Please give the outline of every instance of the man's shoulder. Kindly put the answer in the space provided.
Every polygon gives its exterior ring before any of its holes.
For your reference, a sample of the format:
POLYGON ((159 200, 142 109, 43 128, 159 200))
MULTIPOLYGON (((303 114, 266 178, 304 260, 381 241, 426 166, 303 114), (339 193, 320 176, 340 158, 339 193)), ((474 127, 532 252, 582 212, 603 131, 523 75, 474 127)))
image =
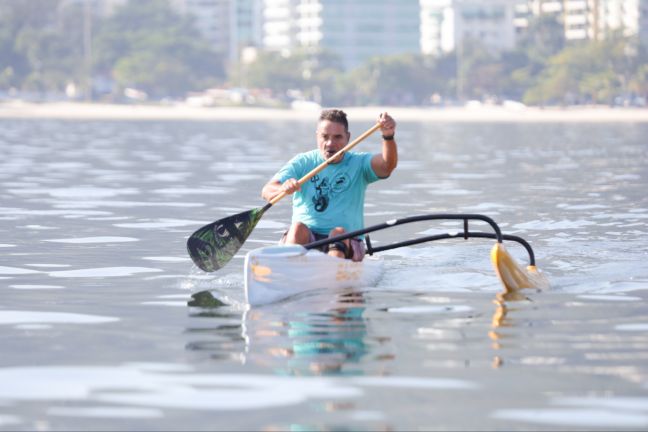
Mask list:
POLYGON ((346 153, 350 155, 354 158, 363 158, 368 156, 372 156, 372 154, 368 152, 364 152, 353 151, 346 153))
POLYGON ((356 163, 362 163, 366 161, 368 159, 372 159, 370 158, 374 155, 368 152, 350 152, 346 154, 349 156, 349 159, 356 163))
POLYGON ((296 155, 293 159, 293 161, 306 162, 315 163, 319 163, 319 162, 321 158, 318 150, 310 150, 312 151, 303 152, 296 155))

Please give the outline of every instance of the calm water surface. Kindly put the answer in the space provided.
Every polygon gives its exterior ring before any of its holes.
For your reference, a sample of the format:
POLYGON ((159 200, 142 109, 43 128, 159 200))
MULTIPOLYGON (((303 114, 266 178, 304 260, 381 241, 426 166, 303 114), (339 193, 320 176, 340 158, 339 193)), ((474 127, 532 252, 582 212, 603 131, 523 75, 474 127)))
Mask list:
MULTIPOLYGON (((372 185, 367 195, 366 224, 427 212, 477 212, 493 217, 507 233, 526 237, 535 249, 539 267, 550 276, 552 290, 527 292, 519 301, 496 302, 500 288, 489 262, 490 240, 459 240, 395 250, 384 255, 386 272, 378 286, 343 292, 318 292, 252 310, 243 305, 242 259, 246 250, 275 243, 291 217, 288 199, 268 211, 238 256, 219 273, 205 274, 193 267, 185 252, 186 236, 205 223, 261 205, 260 188, 287 158, 314 147, 314 122, 87 122, 0 120, 0 341, 0 430, 387 430, 598 429, 647 430, 648 424, 648 124, 452 124, 401 122, 398 131, 401 162, 391 179, 372 185), (211 308, 209 294, 228 305, 211 308)), ((457 223, 435 223, 374 234, 374 244, 432 232, 458 230, 457 223)), ((375 137, 358 146, 362 151, 378 151, 380 142, 375 137)), ((354 137, 371 126, 351 119, 354 137)), ((524 262, 524 251, 513 245, 509 249, 524 262)))

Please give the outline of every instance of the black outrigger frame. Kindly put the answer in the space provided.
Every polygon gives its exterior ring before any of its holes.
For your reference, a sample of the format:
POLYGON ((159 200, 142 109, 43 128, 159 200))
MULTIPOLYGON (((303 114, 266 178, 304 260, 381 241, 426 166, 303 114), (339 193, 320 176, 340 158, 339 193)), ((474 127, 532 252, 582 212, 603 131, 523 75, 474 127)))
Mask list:
POLYGON ((494 220, 487 216, 476 214, 429 214, 390 220, 383 223, 347 233, 337 236, 327 238, 304 245, 305 249, 312 249, 331 244, 340 241, 399 225, 430 220, 463 220, 463 232, 439 234, 394 243, 378 247, 373 247, 369 238, 369 236, 365 236, 367 254, 372 255, 375 253, 402 247, 433 241, 448 239, 462 238, 466 240, 469 238, 483 238, 496 239, 498 243, 503 243, 503 240, 516 242, 522 245, 526 250, 529 256, 529 262, 531 266, 535 266, 535 255, 529 243, 521 237, 510 235, 502 234, 501 230, 494 220), (493 228, 494 233, 480 232, 469 231, 469 220, 475 220, 485 222, 493 228))

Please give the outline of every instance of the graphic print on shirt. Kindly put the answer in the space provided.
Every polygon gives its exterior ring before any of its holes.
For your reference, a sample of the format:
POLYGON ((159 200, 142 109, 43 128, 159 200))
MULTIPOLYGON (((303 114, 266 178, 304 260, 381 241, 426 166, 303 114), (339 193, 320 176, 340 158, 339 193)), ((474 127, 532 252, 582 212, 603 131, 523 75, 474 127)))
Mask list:
POLYGON ((350 181, 349 176, 345 173, 337 173, 331 182, 327 176, 321 179, 319 175, 316 175, 310 180, 314 185, 316 192, 315 196, 311 199, 314 205, 314 209, 318 212, 323 212, 328 208, 330 200, 334 198, 334 197, 348 189, 350 185, 350 181))

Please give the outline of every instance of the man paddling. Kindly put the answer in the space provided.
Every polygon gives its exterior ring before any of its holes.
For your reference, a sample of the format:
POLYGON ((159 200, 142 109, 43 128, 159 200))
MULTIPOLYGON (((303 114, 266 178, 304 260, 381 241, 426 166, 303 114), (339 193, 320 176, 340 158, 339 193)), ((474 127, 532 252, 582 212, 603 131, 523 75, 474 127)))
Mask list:
MULTIPOLYGON (((293 213, 291 226, 281 239, 281 243, 294 244, 306 244, 325 238, 364 228, 364 202, 366 186, 376 181, 388 177, 397 166, 397 146, 394 137, 396 126, 394 119, 385 112, 379 115, 378 121, 382 134, 382 152, 377 154, 354 152, 344 153, 331 162, 326 168, 300 187, 297 180, 328 159, 349 143, 350 136, 346 114, 341 110, 330 109, 322 111, 316 129, 317 149, 297 155, 281 168, 263 188, 261 197, 269 201, 282 192, 293 195, 293 213)), ((332 243, 325 251, 333 256, 360 261, 364 258, 365 250, 363 241, 358 238, 332 243)))

